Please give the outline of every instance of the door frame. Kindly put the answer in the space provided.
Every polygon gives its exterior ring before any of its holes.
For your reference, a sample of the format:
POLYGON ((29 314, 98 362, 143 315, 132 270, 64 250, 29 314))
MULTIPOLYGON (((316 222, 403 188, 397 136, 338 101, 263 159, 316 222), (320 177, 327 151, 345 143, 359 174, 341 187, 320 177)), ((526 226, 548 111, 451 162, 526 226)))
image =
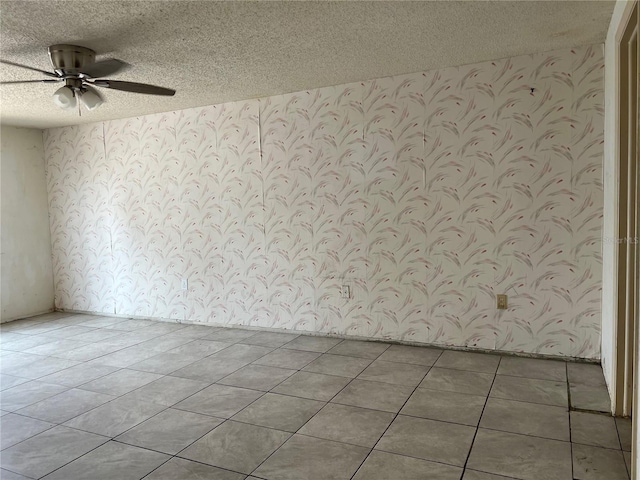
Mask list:
POLYGON ((638 213, 637 202, 638 197, 637 166, 637 132, 638 92, 637 78, 633 79, 632 70, 637 72, 638 10, 637 0, 616 39, 617 44, 619 93, 618 102, 617 154, 619 178, 618 192, 617 263, 617 310, 616 389, 614 414, 618 416, 630 416, 634 408, 634 380, 637 360, 635 353, 638 340, 637 273, 638 249, 633 239, 637 239, 638 232, 637 217, 638 213), (630 51, 632 41, 635 41, 635 51, 630 51))
POLYGON ((615 35, 616 65, 616 85, 606 87, 617 89, 615 155, 618 173, 616 247, 616 314, 615 397, 613 412, 615 416, 632 416, 632 440, 631 479, 640 478, 636 459, 638 450, 640 415, 635 415, 639 410, 640 392, 640 356, 637 349, 640 344, 640 250, 638 246, 640 211, 639 213, 640 165, 638 154, 638 147, 640 140, 640 77, 639 73, 640 57, 640 10, 639 1, 629 2, 629 7, 615 35))

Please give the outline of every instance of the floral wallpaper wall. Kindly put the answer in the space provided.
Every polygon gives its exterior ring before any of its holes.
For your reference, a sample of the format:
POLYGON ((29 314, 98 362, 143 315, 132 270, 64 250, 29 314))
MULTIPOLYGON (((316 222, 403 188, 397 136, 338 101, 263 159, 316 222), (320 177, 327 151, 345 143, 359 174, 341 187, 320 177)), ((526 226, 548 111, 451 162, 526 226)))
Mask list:
POLYGON ((600 326, 603 127, 603 50, 599 45, 512 58, 252 100, 90 125, 47 130, 45 136, 56 298, 59 308, 225 324, 236 324, 586 358, 599 358, 600 326), (497 311, 495 295, 507 293, 510 309, 497 311))

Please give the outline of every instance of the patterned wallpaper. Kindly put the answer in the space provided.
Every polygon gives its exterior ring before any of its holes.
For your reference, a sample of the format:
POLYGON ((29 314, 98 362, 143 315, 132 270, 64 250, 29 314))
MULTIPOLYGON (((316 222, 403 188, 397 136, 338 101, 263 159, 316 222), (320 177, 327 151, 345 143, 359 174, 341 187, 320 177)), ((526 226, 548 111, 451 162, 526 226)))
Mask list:
POLYGON ((600 358, 600 331, 603 122, 603 46, 593 46, 518 57, 265 98, 90 125, 46 130, 45 136, 56 298, 58 308, 216 323, 246 325, 576 357, 600 358), (495 310, 495 294, 509 294, 509 310, 495 310), (341 286, 349 286, 350 298, 341 297, 341 286), (188 290, 181 290, 182 278, 188 279, 188 290))

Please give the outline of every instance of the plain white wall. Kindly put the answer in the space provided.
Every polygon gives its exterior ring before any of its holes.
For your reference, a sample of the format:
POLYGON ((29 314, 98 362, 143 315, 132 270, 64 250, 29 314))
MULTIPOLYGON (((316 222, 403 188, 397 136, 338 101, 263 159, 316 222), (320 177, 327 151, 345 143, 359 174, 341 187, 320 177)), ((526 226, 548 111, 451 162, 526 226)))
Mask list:
POLYGON ((615 404, 616 374, 615 364, 616 352, 617 318, 616 306, 617 298, 617 275, 616 260, 618 251, 617 243, 609 240, 617 237, 618 224, 617 219, 619 178, 616 143, 618 127, 618 84, 617 37, 621 28, 626 25, 633 6, 633 1, 619 0, 615 5, 605 44, 605 87, 604 154, 604 185, 603 252, 602 331, 601 359, 603 370, 612 400, 612 412, 615 404))
POLYGON ((54 292, 48 212, 47 190, 46 186, 43 142, 41 130, 2 126, 0 134, 1 195, 1 312, 0 321, 4 322, 54 310, 54 292))

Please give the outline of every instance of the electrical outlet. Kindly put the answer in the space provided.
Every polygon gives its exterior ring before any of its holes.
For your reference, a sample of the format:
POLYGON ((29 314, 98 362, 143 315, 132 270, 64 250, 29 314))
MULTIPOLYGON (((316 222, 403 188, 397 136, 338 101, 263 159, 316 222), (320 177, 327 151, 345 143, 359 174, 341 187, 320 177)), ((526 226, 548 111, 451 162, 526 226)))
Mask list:
POLYGON ((181 284, 182 291, 183 290, 188 290, 188 280, 187 278, 183 278, 181 284))
POLYGON ((341 297, 343 298, 347 298, 347 299, 351 297, 350 286, 348 285, 342 285, 341 288, 341 297))
POLYGON ((497 309, 507 310, 508 306, 508 298, 506 294, 498 294, 497 297, 497 309))

